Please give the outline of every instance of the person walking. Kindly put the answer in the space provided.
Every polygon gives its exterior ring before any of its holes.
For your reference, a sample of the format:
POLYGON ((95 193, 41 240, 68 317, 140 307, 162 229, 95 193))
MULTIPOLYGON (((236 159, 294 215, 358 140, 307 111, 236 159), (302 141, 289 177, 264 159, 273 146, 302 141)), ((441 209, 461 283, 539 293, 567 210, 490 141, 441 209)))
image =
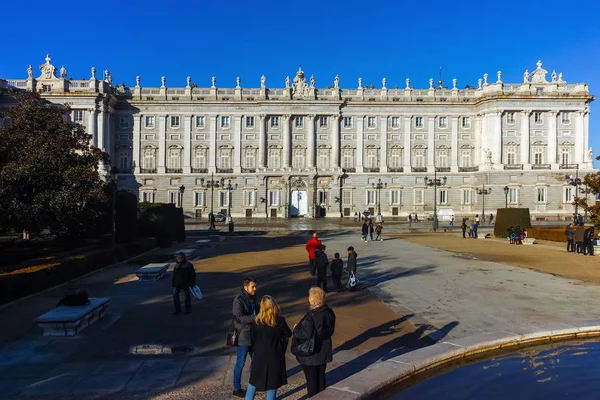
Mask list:
POLYGON ((309 301, 309 311, 293 329, 293 336, 297 341, 302 342, 314 338, 315 343, 314 350, 314 354, 307 356, 296 356, 297 361, 301 365, 306 378, 307 394, 310 399, 326 388, 326 370, 327 364, 333 361, 332 341, 331 338, 335 331, 336 316, 332 309, 328 307, 325 301, 325 292, 319 288, 314 287, 309 290, 308 303, 309 301))
POLYGON ((415 211, 414 218, 414 222, 417 223, 419 222, 418 215, 415 211))
POLYGON ((341 276, 342 278, 343 268, 344 264, 340 257, 340 253, 335 253, 333 259, 330 264, 330 268, 332 275, 332 279, 337 292, 342 292, 341 276))
POLYGON ((477 239, 478 237, 478 229, 480 222, 479 216, 477 214, 476 216, 473 229, 473 238, 477 239))
POLYGON ((463 218, 463 221, 461 225, 462 235, 463 238, 466 238, 466 232, 467 226, 466 219, 463 218))
POLYGON ((576 245, 576 250, 578 254, 583 254, 583 245, 585 233, 585 229, 583 225, 584 224, 579 224, 576 229, 575 231, 574 238, 576 245))
POLYGON ((241 378, 243 369, 245 365, 247 356, 252 357, 253 351, 250 332, 256 316, 259 313, 260 309, 255 296, 257 287, 256 280, 252 277, 246 277, 243 282, 243 287, 240 293, 234 298, 232 311, 233 315, 233 323, 239 334, 236 350, 236 361, 233 376, 233 396, 240 398, 244 398, 247 394, 241 387, 241 378))
POLYGON ((317 287, 321 287, 327 293, 327 267, 329 263, 327 256, 325 252, 326 246, 322 245, 320 249, 315 251, 315 261, 317 277, 317 287))
POLYGON ((452 227, 454 226, 454 221, 455 217, 453 213, 450 218, 450 222, 449 226, 453 226, 452 227))
POLYGON ((368 240, 369 227, 367 222, 366 219, 363 223, 362 228, 362 235, 361 240, 365 242, 369 241, 368 240))
POLYGON ((321 249, 322 243, 318 238, 318 233, 314 232, 311 239, 307 242, 305 247, 307 251, 309 259, 309 271, 312 276, 315 276, 316 271, 315 258, 315 251, 321 249))
POLYGON ((369 231, 370 241, 373 241, 374 225, 372 220, 369 220, 369 231))
POLYGON ((293 335, 284 317, 280 316, 280 308, 271 296, 264 295, 260 303, 260 311, 256 316, 252 325, 250 333, 252 347, 254 351, 250 376, 245 398, 247 400, 253 400, 257 391, 266 392, 266 400, 276 400, 276 390, 287 383, 287 371, 285 357, 288 339, 293 335))
POLYGON ((359 218, 358 219, 358 214, 359 213, 355 212, 354 217, 354 222, 357 223, 359 218))
POLYGON ((584 249, 583 254, 593 256, 594 254, 593 239, 594 241, 594 225, 587 227, 584 232, 584 249))
POLYGON ((196 285, 196 275, 194 267, 192 263, 188 261, 183 253, 176 253, 175 256, 176 262, 174 267, 172 280, 173 296, 175 310, 172 315, 177 315, 181 313, 180 293, 183 289, 185 300, 185 314, 190 314, 191 310, 191 297, 190 288, 196 285))
POLYGON ((575 232, 572 224, 568 224, 565 230, 565 233, 567 241, 567 252, 575 252, 575 248, 574 237, 575 232))
POLYGON ((494 216, 491 212, 490 214, 489 221, 490 225, 492 225, 493 224, 494 216))
POLYGON ((412 213, 410 213, 409 212, 408 217, 409 228, 412 227, 412 213))
POLYGON ((347 248, 348 255, 347 268, 349 275, 348 285, 350 289, 350 291, 356 291, 356 286, 350 286, 349 284, 350 280, 352 277, 356 277, 357 267, 357 254, 355 251, 353 246, 351 246, 347 248))
POLYGON ((378 223, 377 227, 375 229, 376 234, 376 238, 375 240, 383 241, 382 236, 381 238, 383 227, 382 223, 378 223))

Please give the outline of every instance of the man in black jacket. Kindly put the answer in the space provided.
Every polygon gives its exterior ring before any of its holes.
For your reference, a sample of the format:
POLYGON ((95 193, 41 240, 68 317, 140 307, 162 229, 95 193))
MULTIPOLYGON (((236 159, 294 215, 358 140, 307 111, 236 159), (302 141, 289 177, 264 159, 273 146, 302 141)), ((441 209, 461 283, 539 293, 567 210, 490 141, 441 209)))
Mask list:
POLYGON ((329 263, 327 256, 325 252, 326 246, 322 245, 320 249, 315 251, 315 261, 317 276, 317 287, 321 287, 327 293, 327 267, 329 263))
POLYGON ((590 226, 585 229, 584 236, 584 250, 583 254, 586 255, 590 254, 589 255, 593 256, 594 254, 594 248, 593 244, 594 236, 594 226, 590 226))
POLYGON ((574 234, 575 234, 574 230, 571 224, 568 224, 565 230, 565 233, 567 241, 567 251, 570 252, 575 252, 574 234))
POLYGON ((241 398, 245 398, 245 391, 241 387, 241 375, 248 355, 252 356, 250 330, 255 318, 259 311, 259 306, 255 296, 256 292, 256 280, 251 277, 245 277, 241 293, 234 298, 232 311, 233 315, 234 326, 239 333, 238 344, 236 348, 236 363, 234 369, 234 383, 233 396, 241 398))
POLYGON ((181 313, 180 291, 184 290, 186 314, 191 313, 191 298, 190 287, 196 286, 196 275, 194 267, 192 263, 186 260, 184 253, 176 253, 176 263, 173 272, 172 284, 173 290, 173 295, 175 310, 173 316, 181 313))

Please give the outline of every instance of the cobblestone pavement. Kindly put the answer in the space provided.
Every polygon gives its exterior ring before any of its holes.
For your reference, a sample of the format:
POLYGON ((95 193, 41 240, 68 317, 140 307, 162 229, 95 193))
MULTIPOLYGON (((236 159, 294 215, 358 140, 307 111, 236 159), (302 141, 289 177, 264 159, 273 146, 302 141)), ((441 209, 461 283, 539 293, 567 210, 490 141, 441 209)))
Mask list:
MULTIPOLYGON (((262 237, 235 236, 212 242, 210 247, 200 249, 200 259, 194 262, 198 275, 198 282, 206 297, 200 302, 195 302, 191 316, 171 316, 170 275, 157 282, 139 282, 133 273, 140 266, 150 262, 169 260, 174 250, 192 245, 200 236, 190 231, 189 242, 170 249, 153 251, 135 260, 99 271, 68 284, 10 304, 0 309, 0 399, 38 398, 45 399, 125 399, 129 398, 184 399, 222 399, 231 398, 234 351, 224 345, 225 333, 230 320, 231 301, 238 291, 244 275, 251 274, 258 278, 260 294, 271 294, 277 299, 290 326, 299 321, 306 310, 306 294, 314 279, 307 272, 304 244, 308 236, 306 232, 267 235, 262 237), (55 305, 67 287, 85 287, 92 297, 111 297, 109 312, 106 317, 77 336, 69 338, 43 337, 31 321, 55 305), (152 355, 132 354, 132 350, 147 345, 172 348, 173 355, 152 355)), ((411 316, 393 311, 367 289, 352 293, 333 293, 328 296, 328 302, 336 312, 338 319, 334 341, 334 362, 328 366, 327 383, 332 384, 385 358, 433 343, 424 333, 425 327, 417 327, 406 320, 411 316)), ((289 383, 279 391, 280 398, 293 399, 305 397, 304 377, 294 358, 288 354, 287 361, 289 383)), ((324 235, 327 242, 339 234, 324 235)), ((243 382, 247 382, 248 371, 243 376, 243 382)))

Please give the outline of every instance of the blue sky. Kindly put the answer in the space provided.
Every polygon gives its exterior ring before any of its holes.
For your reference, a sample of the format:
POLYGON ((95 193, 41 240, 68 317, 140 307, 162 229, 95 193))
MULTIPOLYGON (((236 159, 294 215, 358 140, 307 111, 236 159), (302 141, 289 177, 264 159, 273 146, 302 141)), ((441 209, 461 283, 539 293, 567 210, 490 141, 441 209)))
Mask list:
MULTIPOLYGON (((0 78, 26 78, 26 67, 32 63, 35 73, 48 52, 57 68, 64 65, 73 79, 89 78, 92 65, 99 71, 109 69, 115 82, 135 86, 135 76, 140 74, 143 86, 159 87, 161 75, 167 76, 167 87, 183 87, 188 74, 199 87, 209 87, 212 75, 217 77, 217 87, 235 87, 235 77, 241 76, 243 87, 258 87, 263 73, 267 78, 267 86, 282 87, 286 76, 293 76, 300 64, 308 75, 314 74, 317 88, 331 85, 336 74, 340 77, 342 87, 356 87, 358 77, 362 77, 364 83, 380 87, 382 78, 387 77, 387 87, 404 87, 407 76, 415 88, 428 87, 428 78, 436 79, 442 66, 445 84, 451 85, 452 78, 458 78, 458 86, 475 85, 486 71, 495 81, 496 72, 502 69, 504 82, 521 82, 524 69, 534 70, 537 59, 542 59, 545 70, 561 72, 568 83, 586 82, 593 94, 600 94, 600 24, 595 20, 600 11, 600 2, 592 0, 556 1, 484 1, 466 0, 444 1, 366 1, 347 0, 297 1, 257 0, 172 1, 168 2, 131 0, 92 2, 68 0, 52 3, 37 0, 29 3, 5 2, 3 11, 3 31, 13 33, 4 39, 0 65, 0 78)), ((596 113, 597 105, 593 103, 590 121, 590 143, 596 155, 600 155, 600 114, 596 113)))

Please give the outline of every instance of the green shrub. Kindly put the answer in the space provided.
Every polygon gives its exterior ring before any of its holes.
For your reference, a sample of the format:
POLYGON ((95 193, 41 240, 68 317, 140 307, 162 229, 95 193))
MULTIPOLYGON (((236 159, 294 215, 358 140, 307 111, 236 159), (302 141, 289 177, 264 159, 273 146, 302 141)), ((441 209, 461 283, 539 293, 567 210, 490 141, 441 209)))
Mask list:
POLYGON ((113 264, 115 260, 122 261, 156 246, 156 241, 152 239, 142 239, 136 242, 119 245, 115 247, 114 251, 110 248, 99 249, 78 255, 72 256, 42 264, 17 269, 7 273, 0 273, 0 286, 4 289, 0 290, 0 304, 8 302, 68 281, 93 271, 113 264))
POLYGON ((140 203, 138 206, 138 220, 140 236, 148 237, 148 236, 157 238, 159 246, 164 247, 171 247, 173 240, 181 241, 185 240, 185 229, 182 210, 177 208, 172 204, 146 203, 140 203))
POLYGON ((540 240, 544 240, 560 242, 566 242, 566 234, 565 236, 566 223, 564 227, 540 228, 534 228, 528 229, 528 237, 535 238, 540 240))
POLYGON ((176 211, 176 218, 173 220, 175 224, 175 240, 179 242, 183 242, 187 239, 186 238, 185 226, 183 208, 177 208, 176 211))
POLYGON ((497 210, 494 229, 494 237, 507 238, 507 229, 512 226, 514 227, 519 226, 523 229, 531 229, 531 223, 529 209, 527 208, 501 208, 497 210))
POLYGON ((123 190, 116 192, 115 214, 115 219, 116 241, 119 243, 126 243, 133 242, 138 238, 137 207, 137 198, 133 193, 123 190))

